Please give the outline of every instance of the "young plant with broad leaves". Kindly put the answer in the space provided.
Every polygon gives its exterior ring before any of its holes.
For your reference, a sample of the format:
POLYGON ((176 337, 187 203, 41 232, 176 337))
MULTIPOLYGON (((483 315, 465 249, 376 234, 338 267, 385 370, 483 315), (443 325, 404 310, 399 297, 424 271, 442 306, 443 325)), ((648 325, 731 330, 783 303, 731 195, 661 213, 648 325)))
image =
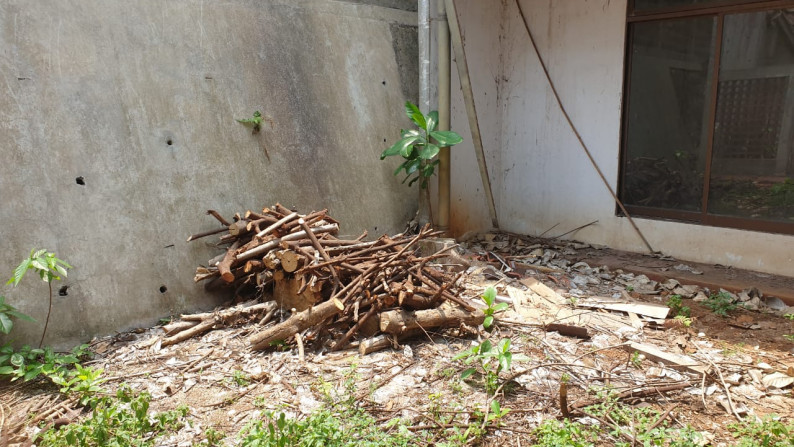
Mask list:
POLYGON ((66 262, 57 258, 55 254, 43 249, 38 251, 33 249, 28 258, 22 261, 13 272, 13 276, 6 284, 12 284, 16 287, 22 279, 28 270, 35 270, 43 281, 48 283, 49 289, 49 307, 41 339, 39 345, 39 349, 43 342, 46 332, 52 309, 52 300, 53 296, 52 285, 52 280, 59 280, 63 277, 67 277, 67 269, 73 267, 66 262))
POLYGON ((18 311, 16 308, 5 302, 5 297, 0 294, 0 333, 8 335, 13 327, 13 318, 31 321, 35 321, 29 316, 18 311))
POLYGON ((501 303, 495 304, 496 298, 496 290, 492 287, 488 287, 483 294, 482 298, 487 307, 482 311, 485 315, 483 326, 486 330, 490 331, 494 322, 495 314, 505 310, 509 307, 507 303, 501 303))
POLYGON ((437 157, 441 147, 451 147, 464 141, 460 135, 452 131, 437 131, 438 119, 438 111, 432 111, 425 115, 420 111, 418 107, 409 101, 405 105, 407 117, 416 125, 417 129, 401 130, 401 139, 381 153, 381 160, 391 156, 402 156, 404 161, 393 174, 397 175, 404 171, 406 176, 402 183, 408 182, 409 187, 419 180, 421 188, 426 189, 428 185, 428 179, 432 177, 439 162, 437 157))

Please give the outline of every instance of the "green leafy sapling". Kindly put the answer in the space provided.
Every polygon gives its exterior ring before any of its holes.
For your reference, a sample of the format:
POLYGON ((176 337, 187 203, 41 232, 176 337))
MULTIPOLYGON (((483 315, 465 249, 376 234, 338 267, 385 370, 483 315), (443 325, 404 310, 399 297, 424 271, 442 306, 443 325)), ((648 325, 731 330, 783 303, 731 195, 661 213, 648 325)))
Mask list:
POLYGON ((13 276, 6 284, 12 284, 16 287, 22 279, 28 270, 35 270, 43 281, 47 282, 49 287, 49 307, 41 339, 38 347, 41 348, 46 332, 52 309, 52 300, 53 296, 52 285, 52 280, 61 280, 61 277, 67 277, 67 269, 73 267, 66 262, 57 258, 55 254, 43 249, 38 251, 33 249, 28 258, 22 261, 13 272, 13 276))
POLYGON ((483 311, 485 315, 483 326, 486 330, 490 330, 494 321, 494 315, 499 312, 506 310, 509 307, 507 303, 501 303, 495 304, 496 296, 496 291, 494 287, 488 287, 482 295, 483 300, 487 306, 483 311))
POLYGON ((261 112, 257 110, 253 114, 252 118, 241 119, 237 119, 238 122, 244 125, 251 127, 254 133, 256 133, 260 131, 263 118, 261 112))
POLYGON ((0 333, 8 335, 13 327, 13 318, 31 321, 35 321, 29 316, 18 311, 16 308, 5 302, 5 297, 0 294, 0 333))
POLYGON ((380 155, 381 160, 391 156, 402 156, 404 161, 393 174, 397 175, 404 171, 406 176, 403 182, 408 181, 409 186, 418 181, 423 189, 427 188, 428 180, 435 172, 435 168, 439 162, 437 158, 441 147, 450 147, 463 141, 460 135, 452 131, 440 131, 436 130, 438 123, 438 111, 431 111, 425 116, 417 106, 408 101, 405 106, 408 118, 416 125, 417 129, 402 130, 400 139, 380 155))

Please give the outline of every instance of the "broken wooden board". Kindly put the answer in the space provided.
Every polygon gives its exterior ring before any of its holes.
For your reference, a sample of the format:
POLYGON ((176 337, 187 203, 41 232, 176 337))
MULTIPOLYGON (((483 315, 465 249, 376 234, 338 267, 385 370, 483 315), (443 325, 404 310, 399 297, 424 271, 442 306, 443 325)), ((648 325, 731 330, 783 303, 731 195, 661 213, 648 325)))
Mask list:
POLYGON ((669 307, 660 304, 633 302, 618 301, 614 299, 603 297, 592 297, 587 299, 581 300, 576 303, 576 307, 593 308, 597 308, 632 313, 649 317, 656 319, 665 319, 670 311, 669 307))
POLYGON ((698 374, 702 374, 708 370, 708 366, 703 365, 688 356, 665 352, 655 346, 635 342, 631 342, 624 346, 624 349, 631 353, 638 352, 645 355, 645 357, 653 361, 661 362, 674 369, 690 371, 698 374))
POLYGON ((518 280, 519 282, 529 288, 530 290, 555 304, 560 305, 565 304, 567 300, 555 291, 544 284, 535 278, 529 277, 518 280))

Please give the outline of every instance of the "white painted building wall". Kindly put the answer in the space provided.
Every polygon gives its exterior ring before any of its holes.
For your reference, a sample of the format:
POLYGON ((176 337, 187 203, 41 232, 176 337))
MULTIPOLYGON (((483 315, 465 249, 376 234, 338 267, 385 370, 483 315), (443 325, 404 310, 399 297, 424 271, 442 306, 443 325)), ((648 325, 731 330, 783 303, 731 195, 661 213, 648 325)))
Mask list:
MULTIPOLYGON (((495 1, 463 0, 457 1, 470 69, 501 229, 535 236, 557 225, 548 235, 558 235, 597 219, 598 223, 566 236, 572 239, 638 252, 647 251, 625 217, 616 216, 614 202, 561 113, 531 45, 514 0, 495 1)), ((520 0, 536 41, 570 116, 614 191, 618 180, 626 5, 626 0, 553 1, 549 0, 520 0)), ((635 221, 654 249, 685 260, 728 265, 770 273, 794 275, 794 236, 729 229, 635 217, 635 221)), ((454 150, 451 230, 456 234, 490 227, 462 98, 457 79, 453 79, 453 110, 452 127, 468 139, 454 150)))

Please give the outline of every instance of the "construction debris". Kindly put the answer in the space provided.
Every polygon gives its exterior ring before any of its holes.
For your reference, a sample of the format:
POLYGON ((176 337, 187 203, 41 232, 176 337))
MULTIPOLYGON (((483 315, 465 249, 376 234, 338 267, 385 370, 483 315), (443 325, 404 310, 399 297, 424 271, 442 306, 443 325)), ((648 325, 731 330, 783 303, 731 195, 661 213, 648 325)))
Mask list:
MULTIPOLYGON (((411 333, 412 329, 456 326, 462 323, 476 326, 484 320, 484 314, 467 301, 457 297, 456 283, 461 275, 455 276, 431 265, 434 261, 450 255, 456 245, 449 244, 426 257, 418 254, 419 242, 441 234, 426 227, 416 235, 383 236, 373 241, 364 241, 366 233, 353 240, 337 239, 338 223, 324 210, 303 215, 277 204, 258 213, 251 211, 235 215, 231 224, 213 210, 207 212, 225 226, 227 231, 212 230, 190 236, 189 241, 221 233, 219 243, 227 246, 226 251, 196 270, 195 282, 209 280, 233 288, 238 296, 254 300, 247 305, 197 317, 181 316, 194 323, 174 322, 166 327, 168 337, 161 342, 164 347, 212 329, 260 318, 259 327, 247 338, 251 348, 258 351, 300 336, 299 343, 322 343, 332 339, 331 350, 346 348, 355 337, 366 339, 385 333, 397 337, 411 333), (290 316, 266 327, 275 312, 290 316)), ((378 343, 368 343, 367 351, 371 351, 378 343)))

